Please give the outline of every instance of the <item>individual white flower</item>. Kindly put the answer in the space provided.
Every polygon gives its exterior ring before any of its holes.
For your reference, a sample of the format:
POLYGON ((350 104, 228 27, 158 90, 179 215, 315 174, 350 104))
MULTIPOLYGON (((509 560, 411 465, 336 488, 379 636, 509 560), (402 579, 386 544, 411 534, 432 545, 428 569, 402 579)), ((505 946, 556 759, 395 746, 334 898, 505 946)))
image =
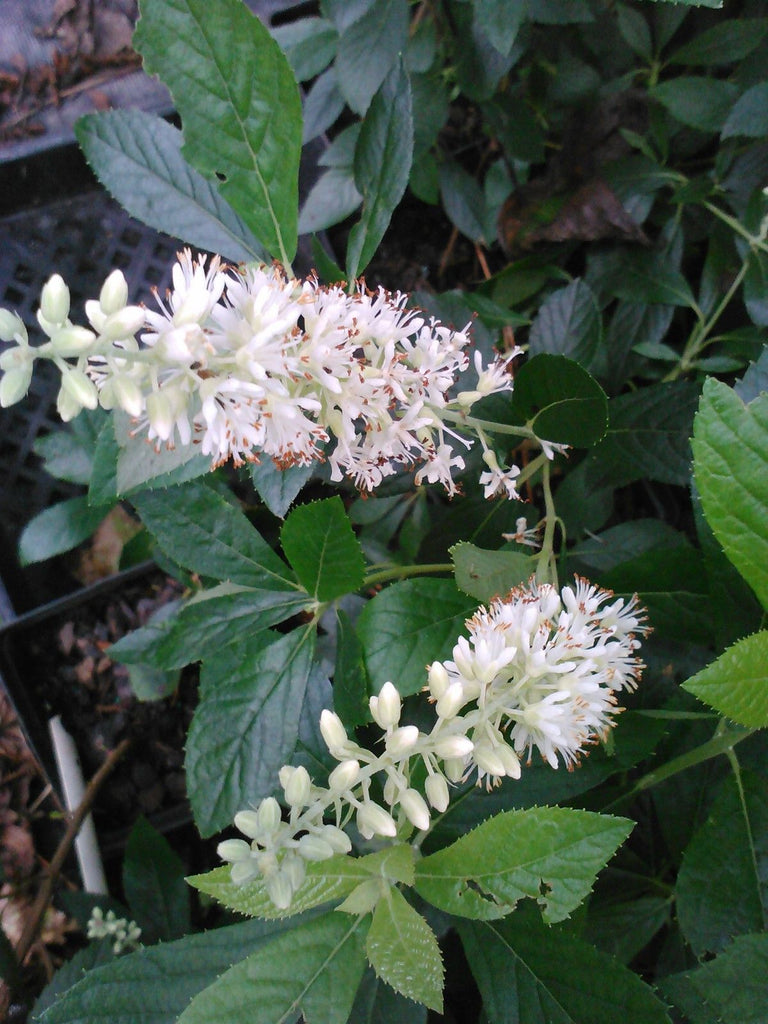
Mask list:
POLYGON ((513 541, 521 545, 533 547, 540 547, 540 542, 538 538, 539 531, 539 527, 528 528, 526 517, 519 517, 516 521, 515 533, 502 533, 503 539, 507 541, 513 541))
POLYGON ((507 470, 502 470, 495 454, 492 450, 488 449, 483 453, 483 460, 489 468, 480 475, 479 482, 484 489, 484 498, 489 499, 505 492, 507 500, 516 500, 520 498, 516 489, 515 482, 521 471, 519 467, 513 465, 507 470))

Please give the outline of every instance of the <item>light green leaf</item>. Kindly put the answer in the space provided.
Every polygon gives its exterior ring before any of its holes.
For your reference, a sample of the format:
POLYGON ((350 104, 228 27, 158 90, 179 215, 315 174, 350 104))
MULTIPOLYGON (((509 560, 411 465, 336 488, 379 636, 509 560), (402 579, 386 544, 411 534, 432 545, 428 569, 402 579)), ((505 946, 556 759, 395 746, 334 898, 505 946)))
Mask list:
POLYGON ((78 496, 52 505, 36 515, 24 528, 19 543, 19 558, 22 565, 34 564, 70 550, 90 537, 106 516, 108 509, 104 506, 90 507, 86 496, 78 496))
POLYGON ((272 255, 289 264, 295 254, 297 241, 298 171, 302 131, 301 106, 297 84, 285 56, 259 20, 240 0, 220 0, 213 6, 206 0, 141 0, 139 21, 133 39, 148 72, 159 75, 169 88, 183 124, 185 158, 206 177, 220 179, 219 192, 272 255))
POLYGON ((457 926, 471 969, 480 989, 489 1024, 616 1024, 619 1020, 638 1024, 670 1024, 664 1005, 637 975, 573 935, 545 926, 534 912, 521 910, 506 920, 489 922, 460 921, 457 926))
POLYGON ((730 647, 711 664, 683 684, 684 688, 721 713, 736 722, 749 727, 760 728, 768 726, 768 631, 764 630, 740 640, 730 647))
POLYGON ((390 888, 376 906, 366 942, 366 952, 370 963, 380 978, 401 994, 438 1012, 442 1012, 443 967, 441 953, 434 933, 422 916, 408 903, 397 888, 390 888))
POLYGON ((765 1008, 768 1004, 768 933, 738 936, 723 954, 692 971, 667 977, 660 984, 662 993, 687 1012, 696 1024, 764 1024, 768 1018, 765 1008), (693 1012, 688 1009, 693 1004, 693 1012))
POLYGON ((695 418, 693 439, 694 475, 705 517, 726 554, 755 592, 764 609, 768 609, 768 456, 768 393, 745 405, 732 389, 718 381, 709 378, 705 383, 698 413, 695 418))
POLYGON ((367 6, 366 11, 343 30, 339 39, 336 69, 339 87, 350 108, 359 115, 365 114, 372 99, 394 66, 407 41, 409 20, 407 0, 375 0, 367 6))
POLYGON ((764 776, 742 772, 740 779, 727 778, 712 806, 707 820, 695 835, 685 851, 676 886, 677 912, 681 929, 696 954, 719 953, 727 947, 733 936, 764 929, 768 920, 768 890, 764 881, 768 875, 768 792, 764 776))
POLYGON ((762 138, 768 135, 768 82, 760 82, 748 89, 737 101, 730 112, 722 128, 721 137, 726 138, 737 136, 744 136, 752 138, 762 138))
POLYGON ((76 135, 89 163, 104 186, 133 217, 152 227, 201 249, 217 253, 237 262, 265 258, 266 254, 245 224, 221 197, 214 185, 195 170, 182 156, 183 135, 180 131, 159 117, 154 117, 145 111, 124 109, 83 116, 76 124, 76 135))
POLYGON ((190 483, 160 492, 141 492, 134 500, 139 515, 162 549, 174 560, 192 572, 256 588, 283 591, 295 590, 290 570, 239 510, 209 487, 201 483, 190 483))
POLYGON ((179 1024, 239 1024, 246 1020, 251 1024, 275 1024, 280 1021, 292 1021, 300 1011, 311 1024, 346 1024, 365 967, 364 944, 369 918, 352 919, 330 912, 281 935, 226 972, 212 985, 195 998, 179 1019, 179 1024))
POLYGON ((346 262, 349 278, 355 278, 363 271, 374 254, 389 224, 392 214, 407 186, 413 154, 413 126, 411 93, 407 75, 400 60, 388 74, 373 98, 362 125, 355 150, 354 165, 355 184, 363 197, 363 207, 360 221, 352 227, 348 241, 346 262))
MULTIPOLYGON (((185 482, 209 473, 211 469, 211 457, 201 455, 195 445, 178 445, 174 448, 163 447, 158 450, 142 435, 134 432, 132 420, 127 414, 118 411, 112 415, 114 434, 118 448, 114 481, 116 493, 121 496, 127 495, 139 489, 155 489, 185 482)), ((101 486, 112 487, 109 459, 114 450, 111 443, 102 435, 100 439, 101 454, 105 461, 100 470, 105 476, 101 486)))
POLYGON ((542 807, 503 812, 488 820, 448 847, 418 862, 416 868, 416 888, 421 896, 441 909, 459 916, 489 920, 507 915, 524 896, 539 901, 545 922, 551 923, 566 919, 590 891, 596 875, 631 831, 632 823, 627 820, 568 808, 542 807))
POLYGON ((385 589, 365 606, 358 622, 357 631, 363 647, 364 660, 373 692, 378 692, 385 682, 394 679, 402 696, 418 692, 426 684, 426 666, 433 661, 450 657, 459 635, 465 631, 465 620, 477 610, 476 602, 461 594, 452 580, 418 579, 401 581, 385 589))
POLYGON ((184 880, 184 865, 167 841, 145 818, 140 817, 133 827, 127 841, 123 866, 123 889, 132 917, 142 929, 142 943, 149 945, 161 940, 168 941, 181 937, 190 930, 190 891, 184 880))
POLYGON ((466 593, 484 603, 498 596, 504 596, 511 588, 527 581, 535 570, 535 558, 512 551, 494 551, 482 549, 466 542, 461 542, 449 549, 454 564, 457 586, 466 593))
POLYGON ((651 90, 650 95, 664 106, 673 117, 683 124, 704 132, 720 132, 738 95, 737 87, 731 83, 719 79, 681 76, 656 86, 651 90))
POLYGON ((283 525, 280 536, 283 549, 304 588, 317 602, 326 602, 355 591, 362 585, 364 574, 364 560, 361 547, 354 534, 340 497, 334 497, 299 506, 292 511, 283 525))
POLYGON ((296 748, 299 730, 299 712, 304 700, 311 668, 314 634, 298 629, 265 646, 261 633, 234 648, 226 648, 226 660, 222 653, 202 681, 202 696, 189 731, 186 749, 187 786, 196 823, 203 836, 210 835, 229 824, 237 812, 273 793, 277 785, 278 770, 290 759, 296 748))

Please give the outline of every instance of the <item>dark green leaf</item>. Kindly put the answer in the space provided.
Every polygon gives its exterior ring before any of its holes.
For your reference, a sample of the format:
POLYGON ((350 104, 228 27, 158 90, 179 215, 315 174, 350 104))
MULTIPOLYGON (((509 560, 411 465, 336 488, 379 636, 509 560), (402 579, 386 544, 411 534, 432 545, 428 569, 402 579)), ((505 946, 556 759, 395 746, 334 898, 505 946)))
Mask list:
POLYGON ((698 956, 724 951, 734 936, 764 929, 768 916, 768 893, 765 882, 768 865, 768 793, 764 777, 743 772, 739 781, 731 776, 724 782, 707 819, 685 851, 676 886, 677 908, 680 925, 687 940, 698 956))
POLYGON ((668 59, 669 64, 682 64, 692 66, 716 66, 734 63, 742 59, 759 46, 768 29, 768 18, 740 18, 738 19, 719 19, 716 25, 700 34, 677 50, 668 59))
POLYGON ((413 151, 413 128, 410 86, 402 62, 398 62, 384 79, 374 97, 366 114, 355 150, 354 165, 355 184, 363 197, 363 208, 360 221, 351 229, 348 242, 346 262, 349 278, 355 278, 365 268, 375 252, 389 224, 392 214, 407 187, 413 151))
POLYGON ((319 232, 344 220, 358 209, 363 199, 355 183, 353 171, 350 167, 332 167, 320 176, 313 186, 302 207, 299 219, 299 231, 303 234, 319 232))
MULTIPOLYGON (((98 432, 74 430, 74 425, 81 426, 80 420, 86 418, 81 415, 76 418, 69 429, 60 429, 37 439, 33 447, 34 452, 44 460, 46 472, 58 479, 78 484, 88 484, 91 476, 95 445, 97 440, 98 432)), ((104 423, 100 416, 98 428, 103 429, 104 423)))
POLYGON ((278 769, 289 762, 297 744, 299 724, 298 712, 303 702, 311 665, 314 633, 296 629, 265 647, 259 634, 234 648, 227 648, 227 659, 222 655, 206 670, 201 699, 189 731, 186 750, 187 785, 196 822, 203 835, 211 835, 231 822, 236 812, 272 793, 278 785, 278 769))
POLYGON ((593 370, 600 350, 602 339, 602 326, 600 314, 592 291, 582 279, 577 279, 569 285, 552 293, 540 307, 529 334, 529 356, 545 353, 567 356, 589 370, 593 370))
POLYGON ((766 471, 768 427, 768 395, 764 394, 747 405, 727 385, 709 378, 705 383, 700 406, 694 425, 694 474, 705 517, 728 557, 754 590, 764 609, 768 607, 768 524, 765 513, 768 503, 768 475, 766 471))
POLYGON ((768 326, 768 255, 762 252, 757 251, 750 254, 748 267, 744 282, 744 302, 752 322, 761 327, 768 326))
POLYGON ((438 73, 420 74, 410 72, 409 77, 412 95, 413 132, 414 137, 413 154, 414 162, 424 156, 435 142, 448 117, 449 109, 449 95, 443 79, 438 73))
POLYGON ((664 1005, 636 975, 574 936, 546 927, 527 909, 504 921, 482 922, 461 921, 458 930, 474 976, 480 988, 489 1024, 614 1024, 619 1021, 647 1024, 670 1024, 664 1005))
POLYGON ((76 132, 78 141, 94 171, 107 189, 131 215, 146 224, 201 249, 217 253, 231 260, 242 261, 264 258, 265 252, 243 222, 220 196, 215 186, 195 170, 182 156, 183 133, 159 117, 153 117, 144 111, 125 109, 83 116, 77 123, 76 132))
POLYGON ((480 30, 492 40, 496 49, 505 57, 509 54, 518 32, 527 14, 527 0, 474 0, 474 12, 475 22, 480 30))
POLYGON ((366 941, 366 954, 377 975, 397 992, 440 1013, 443 1008, 443 964, 436 937, 424 918, 408 903, 397 887, 390 887, 376 906, 366 941))
POLYGON ((345 101, 339 90, 336 75, 335 68, 331 67, 318 77, 307 94, 304 103, 303 115, 304 119, 302 140, 305 145, 330 128, 338 118, 345 106, 345 101))
POLYGON ((687 281, 668 256, 659 251, 642 251, 635 249, 626 249, 613 256, 605 274, 600 281, 600 286, 607 293, 634 303, 659 304, 696 308, 695 299, 687 281))
POLYGON ((457 83, 461 92, 472 101, 479 102, 490 99, 502 78, 510 69, 523 52, 523 47, 513 44, 509 54, 502 54, 495 44, 493 36, 486 31, 474 16, 474 12, 470 4, 456 4, 451 9, 454 28, 454 58, 457 83))
POLYGON ((348 916, 330 912, 281 935, 227 971, 212 985, 195 998, 179 1019, 179 1024, 239 1024, 246 1020, 251 1024, 273 1024, 278 1021, 292 1021, 300 1011, 306 1020, 326 1024, 346 1024, 365 965, 364 942, 368 924, 368 917, 351 920, 348 916))
POLYGON ((495 597, 505 595, 511 588, 527 581, 535 573, 535 557, 512 551, 497 551, 485 550, 468 543, 463 542, 451 547, 451 556, 454 563, 457 585, 461 590, 480 601, 486 603, 495 597))
POLYGON ((280 470, 271 459, 265 458, 263 462, 251 465, 250 470, 252 482, 263 502, 274 515, 284 518, 294 500, 314 471, 315 467, 312 463, 305 466, 295 466, 280 470))
POLYGON ((364 561, 360 545, 354 534, 340 497, 334 497, 296 507, 287 518, 281 530, 281 543, 285 554, 307 592, 318 602, 326 602, 355 591, 362 585, 364 574, 364 561))
POLYGON ((378 978, 372 968, 367 968, 355 1000, 349 1019, 348 1024, 417 1024, 427 1024, 427 1010, 425 1006, 417 1004, 395 993, 393 989, 378 978))
POLYGON ((212 489, 201 483, 190 483, 160 492, 142 492, 134 498, 137 510, 144 524, 156 538, 159 545, 171 558, 189 570, 216 579, 223 579, 260 589, 287 591, 295 588, 290 570, 267 544, 242 513, 212 489))
POLYGON ((169 941, 181 937, 190 930, 190 892, 185 879, 185 866, 164 837, 143 817, 139 817, 132 829, 127 842, 123 867, 123 889, 132 917, 142 929, 142 942, 147 946, 159 941, 169 941))
POLYGON ((402 581, 389 586, 368 603, 358 621, 357 632, 362 644, 365 663, 373 692, 377 693, 386 681, 394 681, 401 695, 417 693, 426 683, 426 666, 434 661, 449 657, 458 638, 464 631, 464 621, 476 611, 477 603, 460 593, 452 580, 416 579, 402 581))
POLYGON ((731 110, 722 128, 721 137, 745 136, 753 138, 762 138, 768 135, 768 82, 761 82, 751 88, 740 97, 731 110))
POLYGON ((362 646, 352 623, 347 615, 342 609, 337 609, 337 638, 333 688, 333 705, 336 712, 348 727, 354 727, 370 719, 368 700, 369 695, 362 646))
MULTIPOLYGON (((211 472, 211 457, 200 455, 197 446, 180 444, 173 448, 163 447, 158 450, 142 434, 136 433, 131 419, 126 413, 114 412, 114 433, 119 447, 116 466, 116 490, 119 495, 127 495, 138 489, 150 489, 166 487, 194 479, 211 472)), ((108 469, 105 486, 112 486, 108 469)))
POLYGON ((115 436, 115 424, 110 416, 104 424, 96 440, 88 494, 88 500, 91 505, 108 505, 116 502, 118 498, 117 483, 117 462, 121 451, 115 436))
POLYGON ((343 30, 339 39, 336 66, 339 88, 351 109, 362 116, 367 111, 372 99, 389 75, 406 43, 408 34, 408 9, 407 0, 372 0, 364 14, 343 30))
POLYGON ((604 434, 608 421, 608 404, 605 394, 589 373, 572 360, 560 355, 540 354, 527 361, 516 374, 512 405, 513 413, 529 424, 538 437, 550 441, 580 447, 588 447, 598 442, 604 434))
POLYGON ((285 54, 298 82, 303 82, 316 77, 326 68, 336 54, 338 34, 334 25, 322 18, 314 17, 304 17, 272 29, 272 35, 285 54))
POLYGON ((648 896, 626 901, 594 905, 590 903, 584 937, 602 951, 614 957, 622 963, 627 964, 642 951, 660 930, 670 922, 671 900, 665 897, 648 896))
POLYGON ((103 520, 108 510, 103 506, 91 507, 85 495, 68 499, 43 510, 28 523, 21 536, 19 544, 19 557, 22 565, 43 561, 54 556, 70 550, 91 536, 103 520))
POLYGON ((680 547, 688 544, 686 536, 659 519, 638 519, 619 524, 589 538, 574 546, 570 551, 570 555, 581 565, 585 565, 593 572, 606 572, 628 561, 651 551, 680 547))
POLYGON ((271 254, 287 263, 295 255, 297 238, 298 172, 302 130, 301 107, 296 81, 284 54, 255 15, 238 0, 220 0, 213 6, 206 0, 143 0, 133 43, 144 59, 145 70, 160 76, 170 90, 183 124, 185 158, 207 178, 219 177, 219 191, 271 254))
POLYGON ((485 200, 483 191, 477 180, 454 161, 447 160, 439 165, 439 178, 442 203, 447 215, 456 228, 474 242, 490 242, 485 236, 485 200))
POLYGON ((99 941, 90 941, 86 947, 77 951, 71 960, 66 961, 56 972, 33 1005, 31 1019, 37 1022, 45 1011, 60 999, 76 984, 84 979, 90 971, 116 959, 113 950, 113 940, 108 937, 99 941))
POLYGON ((651 91, 651 96, 662 104, 675 119, 685 125, 706 132, 720 132, 738 95, 738 90, 732 83, 721 80, 702 77, 688 77, 682 76, 656 86, 651 91))
POLYGON ((653 59, 653 42, 650 28, 642 12, 626 5, 622 4, 617 6, 617 24, 622 37, 627 45, 640 57, 648 63, 653 59))
POLYGON ((552 923, 566 919, 591 890, 595 876, 631 831, 633 823, 627 820, 568 808, 543 807, 503 812, 491 818, 448 847, 418 861, 416 865, 416 889, 423 898, 443 910, 458 916, 487 920, 495 919, 510 913, 521 898, 528 897, 539 902, 545 922, 552 923))
POLYGON ((663 979, 661 986, 663 994, 687 1011, 693 1006, 691 1017, 695 1024, 765 1024, 768 996, 768 933, 737 937, 724 953, 695 970, 663 979))

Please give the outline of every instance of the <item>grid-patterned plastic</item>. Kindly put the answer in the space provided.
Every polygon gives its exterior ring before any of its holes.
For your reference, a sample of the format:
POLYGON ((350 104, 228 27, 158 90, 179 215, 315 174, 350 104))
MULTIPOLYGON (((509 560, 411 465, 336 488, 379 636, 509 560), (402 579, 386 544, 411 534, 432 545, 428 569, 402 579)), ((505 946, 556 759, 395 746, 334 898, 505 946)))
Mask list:
MULTIPOLYGON (((71 288, 73 319, 82 318, 85 298, 96 296, 101 284, 111 269, 120 268, 127 278, 131 300, 151 302, 153 285, 163 290, 169 282, 169 270, 179 242, 136 223, 103 192, 95 191, 75 198, 59 201, 5 219, 0 225, 0 305, 15 310, 26 323, 32 337, 40 338, 35 315, 42 286, 53 271, 60 273, 71 288)), ((46 361, 37 362, 32 385, 25 401, 0 412, 0 519, 7 533, 13 538, 32 515, 53 502, 76 493, 76 487, 54 480, 42 471, 40 460, 31 449, 36 438, 61 427, 54 407, 60 374, 46 361)))

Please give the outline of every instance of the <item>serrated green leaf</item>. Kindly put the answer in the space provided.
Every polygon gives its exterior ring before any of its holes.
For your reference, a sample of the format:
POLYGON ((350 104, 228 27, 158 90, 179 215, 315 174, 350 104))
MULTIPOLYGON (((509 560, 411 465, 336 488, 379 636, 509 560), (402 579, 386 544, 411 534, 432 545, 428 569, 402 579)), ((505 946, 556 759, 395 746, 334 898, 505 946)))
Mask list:
POLYGON ((390 888, 384 897, 377 903, 366 941, 366 951, 368 959, 378 976, 399 993, 440 1013, 443 1008, 443 963, 437 940, 432 930, 424 919, 405 899, 397 888, 390 888))
POLYGON ((347 248, 346 263, 348 276, 353 279, 362 272, 376 251, 389 224, 392 214, 407 186, 413 154, 413 126, 411 93, 407 75, 400 60, 385 77, 371 102, 362 125, 355 150, 354 167, 355 183, 363 198, 363 207, 360 220, 350 232, 347 248))
POLYGON ((581 279, 577 279, 569 285, 552 293, 540 307, 537 315, 531 326, 529 338, 529 355, 534 356, 543 353, 567 356, 588 370, 594 367, 602 341, 602 323, 595 298, 589 286, 581 279))
POLYGON ((302 140, 304 145, 313 140, 332 126, 344 109, 345 101, 339 90, 335 67, 331 67, 322 73, 315 81, 307 93, 304 102, 303 114, 304 120, 302 140))
POLYGON ((341 31, 336 62, 337 77, 340 90, 350 108, 359 115, 365 115, 374 96, 394 66, 407 41, 409 20, 407 0, 375 0, 367 5, 363 13, 341 31))
POLYGON ((662 993, 691 1015, 691 1019, 698 1024, 765 1024, 767 1018, 765 1008, 768 1002, 768 934, 763 933, 737 937, 729 948, 717 958, 702 965, 695 970, 667 977, 660 982, 662 993))
POLYGON ((361 586, 364 578, 364 560, 361 547, 354 533, 339 496, 295 507, 283 525, 280 536, 283 549, 304 588, 317 602, 326 602, 355 591, 361 586))
MULTIPOLYGON (((188 481, 210 473, 211 469, 211 457, 201 455, 195 445, 178 445, 174 448, 163 447, 158 450, 143 436, 134 432, 132 420, 126 413, 116 412, 114 416, 114 433, 118 447, 115 475, 115 488, 118 496, 126 496, 139 489, 163 488, 188 481)), ((110 470, 107 465, 105 485, 111 486, 110 470)), ((103 455, 108 456, 112 449, 110 444, 103 455)))
POLYGON ((295 590, 290 570, 264 540, 243 514, 220 495, 202 483, 188 483, 160 492, 141 492, 134 500, 139 515, 160 546, 172 559, 192 572, 256 588, 283 591, 295 590))
POLYGON ((225 827, 239 810, 271 794, 276 789, 279 768, 289 762, 297 744, 299 728, 299 711, 304 701, 312 660, 314 633, 297 629, 266 646, 259 634, 236 648, 236 663, 221 673, 223 658, 208 672, 215 674, 215 683, 203 681, 202 696, 189 730, 186 748, 187 785, 195 821, 205 837, 225 827))
POLYGON ((127 841, 123 866, 123 889, 132 917, 142 929, 142 943, 147 944, 179 938, 190 930, 190 891, 184 879, 184 865, 167 841, 145 818, 139 817, 132 829, 127 841))
POLYGON ((279 469, 272 460, 266 458, 263 462, 251 465, 250 470, 252 482, 262 500, 270 511, 280 518, 284 518, 288 510, 302 488, 309 480, 315 469, 314 464, 294 466, 283 470, 279 469))
POLYGON ((57 479, 79 484, 88 484, 91 475, 94 449, 99 433, 105 426, 102 410, 97 410, 101 415, 95 418, 91 412, 88 418, 82 415, 75 418, 67 428, 58 430, 36 439, 33 446, 34 453, 44 459, 46 472, 57 479))
POLYGON ((683 684, 684 688, 725 716, 740 724, 756 728, 768 727, 768 631, 764 630, 740 640, 728 649, 715 661, 683 684))
POLYGON ((502 812, 485 822, 450 846, 418 862, 416 868, 416 888, 421 896, 441 909, 458 916, 489 920, 507 915, 521 898, 528 897, 539 901, 545 922, 552 923, 566 919, 590 891, 596 875, 631 831, 632 823, 626 820, 568 808, 542 807, 502 812))
POLYGON ((219 192, 271 254, 289 264, 295 254, 297 241, 298 171, 302 130, 301 108, 298 88, 286 57, 258 19, 240 0, 220 0, 213 6, 206 0, 142 0, 133 43, 144 59, 145 70, 159 75, 169 88, 183 124, 185 158, 207 178, 219 177, 219 192))
POLYGON ((504 596, 511 588, 527 581, 535 570, 535 558, 511 551, 495 551, 485 550, 463 541, 449 549, 454 564, 457 586, 464 592, 482 602, 487 602, 498 596, 504 596))
POLYGON ((672 899, 659 896, 649 896, 623 901, 594 905, 590 902, 584 937, 599 949, 627 965, 643 950, 659 931, 669 923, 672 907, 672 899))
POLYGON ((601 387, 588 372, 572 360, 560 355, 540 354, 527 361, 516 374, 511 413, 529 423, 537 436, 545 440, 580 447, 588 447, 598 442, 605 432, 608 422, 608 406, 606 397, 601 387))
POLYGON ((686 535, 658 519, 638 519, 622 523, 594 535, 575 545, 569 553, 578 563, 589 567, 588 576, 596 572, 607 572, 649 551, 682 547, 689 544, 686 535))
POLYGON ((213 184, 196 171, 181 155, 183 133, 159 117, 154 117, 145 111, 124 109, 86 115, 78 120, 75 130, 78 141, 99 180, 130 215, 159 231, 163 231, 194 246, 239 262, 266 258, 266 253, 244 223, 221 197, 213 184))
POLYGON ((723 139, 736 136, 744 136, 752 138, 762 138, 768 135, 768 82, 760 82, 750 88, 740 97, 731 110, 722 128, 721 135, 723 139))
POLYGON ((724 782, 705 823, 695 835, 685 851, 676 886, 677 911, 681 929, 696 954, 718 953, 725 949, 733 936, 763 929, 768 919, 768 892, 764 883, 768 869, 768 793, 763 776, 742 772, 740 780, 730 777, 724 782))
POLYGON ((22 565, 37 563, 72 549, 90 537, 106 516, 108 509, 104 506, 90 507, 86 496, 78 496, 55 504, 38 513, 24 528, 19 543, 19 558, 22 565))
MULTIPOLYGON (((113 949, 113 941, 110 937, 99 940, 91 940, 86 947, 77 951, 74 956, 59 968, 33 1005, 30 1019, 34 1021, 40 1020, 44 1012, 65 996, 68 991, 91 971, 116 959, 113 949)), ((7 940, 3 931, 0 941, 7 940)))
POLYGON ((117 463, 120 453, 120 449, 115 434, 115 423, 111 416, 104 424, 95 442, 88 494, 89 505, 95 506, 115 503, 118 499, 117 482, 117 463))
POLYGON ((665 1007, 650 988, 629 970, 574 936, 543 925, 533 912, 519 912, 504 921, 482 922, 460 921, 457 926, 471 969, 480 989, 489 1024, 613 1024, 619 1021, 647 1024, 670 1024, 665 1007))
POLYGON ((733 63, 742 59, 759 46, 768 29, 768 18, 735 18, 733 19, 719 19, 717 24, 699 34, 674 52, 668 59, 669 64, 682 64, 692 66, 715 66, 733 63))
POLYGON ((226 972, 212 985, 195 998, 179 1019, 179 1024, 240 1024, 246 1019, 252 1024, 274 1024, 279 1021, 293 1020, 300 1011, 311 1024, 346 1024, 365 965, 363 949, 368 918, 352 919, 331 912, 278 937, 226 972))
POLYGON ((368 700, 369 696, 362 646, 350 618, 342 609, 337 609, 336 656, 333 683, 333 708, 348 727, 354 727, 370 720, 368 700))
POLYGON ((294 923, 249 921, 244 923, 216 929, 168 943, 147 947, 90 971, 38 1019, 42 1024, 174 1024, 193 996, 210 984, 245 953, 260 947, 282 933, 292 934, 294 923))
POLYGON ((426 684, 426 666, 433 661, 449 657, 459 635, 463 633, 465 620, 476 611, 476 603, 459 592, 452 580, 418 579, 401 581, 385 589, 366 605, 358 621, 357 632, 362 644, 365 663, 372 689, 376 693, 386 681, 393 680, 403 696, 417 692, 426 684))
POLYGON ((706 132, 720 132, 738 95, 737 87, 729 82, 713 78, 681 76, 656 86, 651 91, 651 96, 662 104, 675 119, 685 125, 706 132))
POLYGON ((215 659, 223 648, 289 618, 307 606, 306 594, 295 590, 258 589, 240 586, 227 582, 196 594, 190 601, 177 608, 171 616, 161 620, 154 620, 143 627, 128 634, 110 648, 110 658, 130 664, 148 663, 165 670, 177 669, 207 657, 215 659))
POLYGON ((634 303, 659 304, 688 307, 695 310, 696 302, 687 280, 667 255, 660 251, 640 251, 636 249, 626 249, 612 255, 611 261, 600 281, 600 287, 606 293, 634 303))
POLYGON ((710 378, 705 383, 700 405, 694 423, 693 451, 694 455, 694 475, 705 517, 726 554, 754 590, 764 609, 768 609, 768 451, 768 393, 745 405, 731 387, 710 378))

